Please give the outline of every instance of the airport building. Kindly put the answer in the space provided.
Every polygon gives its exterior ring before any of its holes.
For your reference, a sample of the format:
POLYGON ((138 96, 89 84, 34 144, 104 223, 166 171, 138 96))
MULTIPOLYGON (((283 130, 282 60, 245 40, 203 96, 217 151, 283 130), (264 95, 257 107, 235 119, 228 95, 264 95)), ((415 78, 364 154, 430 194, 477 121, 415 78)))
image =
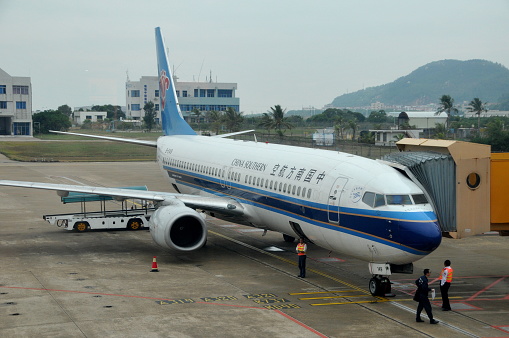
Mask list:
MULTIPOLYGON (((176 77, 174 77, 174 83, 181 111, 185 119, 189 122, 189 117, 194 109, 197 109, 203 113, 210 111, 224 111, 231 106, 236 112, 240 111, 240 99, 235 96, 237 85, 236 83, 202 82, 178 82, 176 77)), ((161 117, 160 113, 159 84, 157 76, 142 76, 139 81, 131 81, 128 79, 126 83, 126 118, 133 120, 142 120, 145 114, 143 108, 146 103, 153 102, 157 114, 156 121, 159 122, 161 117)))
POLYGON ((33 136, 32 123, 32 90, 30 77, 17 77, 11 76, 0 68, 0 136, 33 136))

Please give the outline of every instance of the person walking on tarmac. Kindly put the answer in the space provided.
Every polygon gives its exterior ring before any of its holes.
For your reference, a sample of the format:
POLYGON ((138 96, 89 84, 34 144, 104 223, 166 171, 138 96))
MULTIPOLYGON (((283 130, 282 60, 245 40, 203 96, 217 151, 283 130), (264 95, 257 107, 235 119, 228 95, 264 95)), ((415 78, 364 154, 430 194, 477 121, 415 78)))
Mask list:
POLYGON ((423 272, 424 275, 417 279, 415 282, 418 288, 416 292, 418 296, 418 304, 416 316, 416 322, 424 322, 420 316, 422 310, 424 309, 430 320, 430 324, 438 324, 439 322, 433 318, 432 310, 430 300, 429 302, 428 293, 433 290, 429 288, 428 283, 428 278, 431 273, 429 269, 424 269, 423 272))
POLYGON ((307 246, 304 242, 304 238, 300 238, 300 240, 298 244, 297 243, 296 251, 298 255, 298 265, 300 272, 301 273, 297 276, 305 279, 306 269, 306 258, 307 246))
POLYGON ((453 270, 450 265, 451 264, 450 260, 445 260, 444 263, 444 267, 441 272, 440 279, 440 288, 442 299, 442 310, 445 311, 449 311, 452 309, 451 308, 448 295, 448 291, 450 287, 452 280, 453 274, 453 270))

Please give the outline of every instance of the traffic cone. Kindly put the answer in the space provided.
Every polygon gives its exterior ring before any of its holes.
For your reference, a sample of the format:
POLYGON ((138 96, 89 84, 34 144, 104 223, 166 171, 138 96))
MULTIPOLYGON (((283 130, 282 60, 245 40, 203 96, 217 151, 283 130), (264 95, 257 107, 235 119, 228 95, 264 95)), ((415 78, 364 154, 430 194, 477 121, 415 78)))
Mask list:
POLYGON ((159 272, 156 260, 156 256, 154 256, 153 259, 151 272, 159 272))

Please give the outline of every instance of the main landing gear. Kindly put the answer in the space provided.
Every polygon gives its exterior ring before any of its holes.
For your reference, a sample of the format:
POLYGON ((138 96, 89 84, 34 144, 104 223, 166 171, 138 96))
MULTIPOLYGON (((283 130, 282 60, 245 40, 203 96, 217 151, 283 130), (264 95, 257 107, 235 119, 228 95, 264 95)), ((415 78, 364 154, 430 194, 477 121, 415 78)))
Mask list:
POLYGON ((392 297, 396 296, 391 292, 391 283, 388 277, 379 275, 373 275, 369 282, 369 289, 370 293, 374 296, 388 297, 392 297))

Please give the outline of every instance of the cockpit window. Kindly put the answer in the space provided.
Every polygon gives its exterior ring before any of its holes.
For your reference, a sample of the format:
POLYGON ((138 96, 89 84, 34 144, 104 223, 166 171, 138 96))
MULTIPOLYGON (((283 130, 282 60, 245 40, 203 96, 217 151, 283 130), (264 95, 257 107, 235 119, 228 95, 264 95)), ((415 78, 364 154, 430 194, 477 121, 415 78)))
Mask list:
POLYGON ((428 204, 428 202, 424 194, 415 194, 417 195, 412 195, 413 201, 414 199, 414 204, 428 204))
POLYGON ((387 204, 390 205, 412 205, 412 200, 411 200, 409 195, 386 195, 387 204))
POLYGON ((372 207, 377 207, 385 205, 385 200, 384 195, 380 194, 376 194, 372 192, 365 192, 362 201, 366 204, 372 207))
POLYGON ((375 194, 372 192, 365 192, 364 197, 363 195, 362 201, 366 204, 372 207, 374 206, 374 202, 375 194))
POLYGON ((385 200, 384 195, 379 194, 375 194, 375 203, 374 208, 385 205, 385 200))

